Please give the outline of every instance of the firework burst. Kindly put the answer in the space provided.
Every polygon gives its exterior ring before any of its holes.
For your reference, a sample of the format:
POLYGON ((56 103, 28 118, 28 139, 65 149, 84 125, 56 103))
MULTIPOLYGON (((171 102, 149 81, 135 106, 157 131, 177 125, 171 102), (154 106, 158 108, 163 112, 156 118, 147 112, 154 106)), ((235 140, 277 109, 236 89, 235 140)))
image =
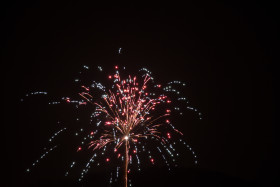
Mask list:
MULTIPOLYGON (((173 126, 171 116, 182 115, 185 109, 192 110, 198 114, 199 119, 201 119, 201 113, 196 109, 190 106, 186 98, 181 96, 180 92, 177 88, 181 86, 185 86, 185 82, 177 81, 170 82, 165 85, 157 84, 152 76, 151 72, 145 68, 140 69, 137 76, 129 75, 122 77, 120 71, 125 71, 125 67, 115 66, 114 73, 108 75, 110 89, 108 89, 101 83, 94 81, 87 85, 81 85, 82 79, 78 78, 74 81, 80 84, 80 91, 76 100, 69 97, 64 97, 59 101, 50 101, 49 105, 69 104, 74 105, 75 110, 87 107, 90 111, 89 121, 85 129, 89 129, 84 134, 81 144, 76 147, 77 154, 83 151, 90 151, 91 155, 89 160, 80 174, 79 181, 83 179, 93 163, 97 162, 97 166, 103 163, 96 158, 101 156, 104 164, 114 160, 118 160, 114 166, 116 172, 112 172, 109 181, 111 184, 119 178, 119 172, 121 167, 123 167, 124 185, 132 185, 127 175, 134 169, 141 171, 141 162, 147 161, 151 164, 155 164, 155 154, 161 156, 158 157, 169 169, 172 165, 176 166, 176 158, 179 155, 176 150, 176 142, 181 143, 187 147, 193 155, 195 164, 197 164, 196 154, 189 145, 181 139, 182 133, 173 126), (154 146, 153 150, 148 146, 151 142, 154 146), (136 161, 136 167, 133 167, 132 160, 136 161)), ((32 168, 48 154, 59 146, 55 145, 49 149, 37 160, 33 163, 32 168)), ((69 130, 65 127, 54 133, 55 134, 48 140, 52 143, 54 138, 69 130)), ((67 177, 77 162, 73 161, 65 174, 67 177)), ((47 92, 33 92, 25 96, 38 95, 47 95, 47 92)), ((77 136, 85 130, 82 128, 74 134, 77 136)), ((97 70, 102 73, 104 69, 98 65, 97 70)), ((89 66, 84 66, 83 70, 89 70, 89 66)), ((29 173, 31 168, 27 169, 29 173)))

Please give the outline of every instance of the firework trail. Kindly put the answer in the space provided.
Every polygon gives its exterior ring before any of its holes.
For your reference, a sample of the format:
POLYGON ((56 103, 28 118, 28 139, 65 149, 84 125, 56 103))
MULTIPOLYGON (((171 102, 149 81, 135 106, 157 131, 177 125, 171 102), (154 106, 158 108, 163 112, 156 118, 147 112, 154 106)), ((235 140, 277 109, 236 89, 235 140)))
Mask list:
MULTIPOLYGON (((180 154, 176 151, 176 146, 180 144, 184 145, 193 155, 195 164, 197 164, 197 157, 195 153, 192 149, 182 138, 183 133, 174 127, 172 120, 172 116, 182 115, 185 110, 191 110, 197 113, 199 119, 201 119, 201 113, 195 108, 190 106, 188 100, 182 96, 178 88, 187 85, 180 81, 175 81, 169 82, 165 85, 155 83, 152 73, 148 69, 143 68, 136 72, 137 76, 126 74, 125 67, 114 66, 114 73, 109 74, 107 78, 110 82, 106 85, 96 81, 89 82, 89 80, 81 78, 83 72, 91 69, 87 66, 83 66, 83 70, 80 73, 80 78, 76 78, 74 82, 80 85, 80 91, 77 92, 76 98, 62 97, 62 99, 54 101, 49 101, 48 105, 72 105, 75 110, 82 110, 86 109, 90 111, 90 115, 86 116, 88 123, 82 123, 85 128, 81 128, 75 132, 74 136, 81 136, 81 143, 76 146, 75 150, 77 154, 86 151, 91 153, 90 158, 80 173, 79 181, 82 181, 93 164, 97 166, 111 162, 113 170, 110 176, 109 183, 111 184, 119 179, 121 167, 123 168, 124 186, 132 185, 127 174, 134 171, 141 171, 144 162, 148 162, 152 165, 162 161, 169 169, 173 166, 177 166, 176 159, 180 154), (123 74, 119 73, 123 70, 123 74)), ((51 152, 59 147, 55 145, 42 154, 40 158, 33 163, 31 167, 27 169, 27 173, 51 152)), ((67 132, 68 128, 64 127, 53 134, 48 142, 53 142, 57 136, 67 132)), ((64 175, 67 177, 78 162, 73 159, 64 175)), ((47 95, 47 92, 33 92, 25 95, 26 97, 34 95, 47 95)), ((103 68, 99 65, 96 70, 103 74, 103 68)), ((80 122, 80 117, 75 119, 80 122)), ((118 52, 121 53, 121 47, 118 52)), ((25 101, 24 97, 21 101, 25 101)))

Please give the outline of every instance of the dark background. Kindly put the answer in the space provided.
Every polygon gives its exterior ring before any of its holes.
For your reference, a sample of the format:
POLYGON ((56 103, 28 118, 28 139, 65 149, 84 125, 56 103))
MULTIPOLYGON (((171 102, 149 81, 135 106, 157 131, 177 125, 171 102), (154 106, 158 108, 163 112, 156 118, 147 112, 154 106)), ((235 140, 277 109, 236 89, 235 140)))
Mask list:
MULTIPOLYGON (((41 149, 52 131, 56 128, 50 123, 49 113, 42 115, 46 110, 35 104, 32 109, 23 108, 18 100, 27 92, 39 90, 54 91, 65 94, 68 85, 81 66, 85 64, 93 67, 99 65, 107 67, 115 65, 125 65, 133 70, 144 66, 148 68, 162 81, 181 80, 188 83, 187 93, 191 103, 203 113, 203 121, 190 124, 182 129, 187 135, 188 140, 199 156, 199 164, 196 168, 188 160, 179 168, 170 173, 156 167, 151 168, 135 176, 134 186, 276 186, 276 180, 279 175, 278 171, 276 135, 276 69, 278 40, 277 31, 278 21, 277 6, 268 2, 210 1, 203 2, 187 1, 183 4, 155 4, 135 3, 125 4, 120 2, 100 4, 96 3, 88 4, 83 2, 75 3, 51 3, 47 1, 31 2, 8 2, 2 5, 2 17, 1 70, 4 77, 1 91, 6 94, 3 99, 7 113, 2 124, 4 137, 2 153, 6 158, 3 162, 7 176, 3 186, 82 186, 74 182, 74 177, 66 180, 56 165, 63 156, 52 157, 32 175, 27 176, 25 170, 41 153, 41 149), (123 48, 123 55, 117 55, 119 46, 123 48), (24 116, 33 116, 34 119, 25 120, 24 116)), ((107 172, 89 172, 89 178, 84 182, 83 186, 104 186, 103 179, 107 172)))

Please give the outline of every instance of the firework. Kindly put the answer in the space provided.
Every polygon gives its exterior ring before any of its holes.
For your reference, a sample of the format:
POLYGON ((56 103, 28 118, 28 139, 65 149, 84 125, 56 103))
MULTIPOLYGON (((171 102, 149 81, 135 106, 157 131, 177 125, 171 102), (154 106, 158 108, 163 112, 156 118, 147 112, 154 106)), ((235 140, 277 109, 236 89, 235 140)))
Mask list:
MULTIPOLYGON (((152 165, 158 162, 155 158, 155 154, 160 156, 163 163, 169 168, 173 165, 176 165, 176 159, 179 155, 176 150, 176 143, 180 143, 186 146, 190 150, 194 157, 195 164, 197 164, 197 156, 190 146, 180 138, 184 134, 175 128, 171 119, 173 115, 183 115, 185 109, 195 111, 201 120, 201 113, 195 108, 190 106, 188 100, 182 96, 177 86, 186 86, 186 84, 180 81, 175 81, 169 82, 165 85, 157 84, 154 79, 151 72, 145 68, 140 69, 136 76, 129 75, 122 77, 120 71, 125 71, 125 67, 114 66, 114 73, 107 75, 109 89, 103 84, 94 80, 89 84, 80 84, 84 81, 80 78, 75 79, 75 82, 79 84, 81 91, 76 94, 78 97, 75 99, 68 97, 62 97, 62 99, 57 101, 50 101, 49 105, 69 104, 74 106, 75 111, 87 107, 90 111, 88 126, 86 131, 82 128, 73 135, 78 136, 82 133, 82 142, 74 149, 78 154, 83 151, 89 151, 92 153, 89 160, 80 174, 79 181, 83 179, 93 163, 97 162, 97 166, 101 164, 99 157, 103 158, 103 164, 108 163, 114 160, 119 160, 116 165, 115 172, 112 172, 109 182, 112 183, 120 177, 119 171, 123 166, 124 178, 124 185, 127 187, 128 183, 128 174, 135 168, 139 171, 141 170, 141 162, 147 161, 152 165), (150 144, 154 145, 154 149, 152 149, 150 144), (136 167, 132 167, 134 162, 136 167)), ((65 127, 55 132, 48 142, 53 142, 56 137, 67 132, 67 128, 65 127)), ((37 160, 32 165, 33 168, 44 157, 59 146, 55 145, 49 149, 37 160)), ((32 92, 25 96, 40 95, 47 95, 47 92, 32 92)), ((68 176, 71 169, 78 163, 73 161, 64 176, 68 176)), ((98 65, 97 70, 102 73, 104 69, 98 65)), ((82 66, 85 71, 89 70, 89 66, 82 66)), ((75 119, 79 121, 80 117, 75 119)), ((122 51, 120 47, 119 53, 122 51)), ((26 170, 30 172, 30 168, 26 170)))

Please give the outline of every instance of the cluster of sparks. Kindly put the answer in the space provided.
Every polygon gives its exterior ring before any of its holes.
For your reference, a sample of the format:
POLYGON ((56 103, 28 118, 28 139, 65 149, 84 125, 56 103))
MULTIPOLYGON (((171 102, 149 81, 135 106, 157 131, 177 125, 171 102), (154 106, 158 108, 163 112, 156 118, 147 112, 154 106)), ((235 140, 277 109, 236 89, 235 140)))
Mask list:
MULTIPOLYGON (((177 115, 183 115, 184 110, 191 110, 197 113, 200 120, 202 114, 195 108, 190 106, 188 101, 176 88, 179 86, 185 86, 186 84, 180 81, 173 81, 166 84, 167 85, 156 84, 151 72, 146 67, 139 70, 140 76, 133 76, 129 75, 122 79, 120 71, 125 69, 125 67, 114 66, 115 71, 111 75, 107 75, 111 85, 110 89, 98 82, 94 81, 89 85, 81 85, 81 92, 77 94, 79 99, 72 99, 69 97, 64 97, 59 101, 50 101, 48 105, 68 104, 72 104, 78 109, 90 104, 92 112, 90 116, 89 125, 92 130, 85 132, 81 127, 74 135, 86 134, 82 138, 82 142, 76 148, 77 153, 88 150, 92 152, 91 157, 80 174, 79 181, 83 180, 86 174, 94 163, 98 166, 104 163, 108 163, 115 159, 120 160, 112 172, 109 181, 110 184, 118 180, 122 166, 120 164, 124 162, 127 157, 128 167, 127 173, 131 173, 133 169, 140 171, 142 162, 148 161, 152 164, 156 164, 156 158, 161 158, 162 163, 166 165, 169 169, 173 166, 176 166, 176 159, 179 155, 176 149, 177 144, 181 144, 191 151, 193 155, 195 164, 197 164, 197 157, 192 148, 180 137, 184 134, 173 126, 171 118, 174 113, 177 115), (154 149, 150 148, 151 141, 153 141, 154 149), (127 146, 127 152, 123 151, 123 146, 127 146), (104 159, 96 159, 101 156, 104 159), (135 167, 132 166, 135 161, 135 167)), ((55 145, 49 149, 27 169, 27 173, 42 159, 59 146, 55 145)), ((69 130, 65 127, 54 133, 48 142, 53 142, 54 138, 69 130)), ((77 161, 72 161, 68 170, 64 173, 67 177, 72 168, 77 165, 77 161)), ((47 95, 47 92, 33 92, 25 96, 36 95, 47 95)), ((97 70, 102 73, 104 69, 98 65, 97 70)), ((89 66, 83 66, 84 70, 88 70, 89 66)), ((130 186, 132 185, 130 178, 128 181, 130 186)), ((80 78, 74 81, 80 83, 80 78)), ((75 119, 79 122, 79 117, 75 119)))

